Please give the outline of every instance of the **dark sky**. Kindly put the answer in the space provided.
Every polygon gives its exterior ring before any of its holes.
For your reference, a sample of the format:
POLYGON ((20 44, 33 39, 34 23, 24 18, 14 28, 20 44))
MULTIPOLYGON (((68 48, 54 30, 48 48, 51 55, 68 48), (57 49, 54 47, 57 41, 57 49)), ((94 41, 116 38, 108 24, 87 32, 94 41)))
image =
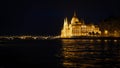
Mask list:
POLYGON ((60 31, 63 23, 63 19, 67 16, 70 22, 72 15, 73 17, 73 12, 76 11, 78 18, 81 18, 85 20, 85 22, 89 23, 90 22, 97 23, 104 19, 109 17, 110 16, 120 16, 120 4, 119 0, 54 0, 56 1, 48 0, 15 0, 11 0, 5 1, 5 0, 1 2, 1 6, 0 21, 0 35, 20 35, 24 34, 31 35, 55 35, 60 34, 60 31))

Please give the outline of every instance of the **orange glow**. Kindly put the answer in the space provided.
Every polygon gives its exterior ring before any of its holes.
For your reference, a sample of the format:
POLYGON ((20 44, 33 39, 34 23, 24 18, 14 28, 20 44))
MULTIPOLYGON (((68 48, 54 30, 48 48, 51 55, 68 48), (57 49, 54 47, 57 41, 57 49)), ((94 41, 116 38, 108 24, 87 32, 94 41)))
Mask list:
POLYGON ((106 30, 103 32, 107 35, 108 34, 108 30, 106 30))
POLYGON ((85 25, 84 21, 83 20, 79 20, 76 15, 76 13, 74 13, 74 16, 72 18, 70 24, 67 19, 68 18, 64 19, 64 23, 63 27, 61 31, 61 37, 64 38, 68 38, 76 36, 96 36, 101 35, 101 31, 98 29, 100 28, 95 26, 97 25, 85 25))

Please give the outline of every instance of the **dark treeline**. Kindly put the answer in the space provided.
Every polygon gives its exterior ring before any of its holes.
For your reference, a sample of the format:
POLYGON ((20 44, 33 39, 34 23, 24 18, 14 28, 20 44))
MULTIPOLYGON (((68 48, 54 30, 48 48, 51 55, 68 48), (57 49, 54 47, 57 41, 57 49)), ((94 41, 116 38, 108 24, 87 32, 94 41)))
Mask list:
POLYGON ((101 31, 104 32, 104 30, 108 30, 109 33, 113 33, 116 32, 120 33, 120 17, 114 17, 112 16, 100 22, 99 25, 101 31))

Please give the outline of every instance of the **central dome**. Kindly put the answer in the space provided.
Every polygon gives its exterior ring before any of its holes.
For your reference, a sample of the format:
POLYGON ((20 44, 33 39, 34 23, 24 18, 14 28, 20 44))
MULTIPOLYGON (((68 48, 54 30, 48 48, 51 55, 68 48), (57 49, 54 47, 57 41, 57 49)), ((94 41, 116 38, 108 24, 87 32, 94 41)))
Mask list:
POLYGON ((77 17, 75 12, 74 11, 74 15, 71 20, 71 24, 75 24, 79 23, 79 19, 77 17))
POLYGON ((71 21, 71 24, 75 23, 79 23, 79 19, 77 17, 73 17, 71 21))

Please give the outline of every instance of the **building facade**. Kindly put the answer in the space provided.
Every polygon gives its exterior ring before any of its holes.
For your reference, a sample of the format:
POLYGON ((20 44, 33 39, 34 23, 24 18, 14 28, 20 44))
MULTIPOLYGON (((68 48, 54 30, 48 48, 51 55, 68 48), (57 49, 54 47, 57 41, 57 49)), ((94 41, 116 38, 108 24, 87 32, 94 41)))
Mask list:
POLYGON ((92 25, 94 24, 90 25, 86 25, 83 20, 79 20, 76 15, 76 13, 74 13, 74 16, 72 18, 70 22, 69 23, 66 17, 64 20, 64 22, 63 27, 61 31, 61 37, 66 38, 76 37, 85 36, 97 36, 101 35, 101 31, 98 29, 100 28, 96 26, 98 25, 92 25))

